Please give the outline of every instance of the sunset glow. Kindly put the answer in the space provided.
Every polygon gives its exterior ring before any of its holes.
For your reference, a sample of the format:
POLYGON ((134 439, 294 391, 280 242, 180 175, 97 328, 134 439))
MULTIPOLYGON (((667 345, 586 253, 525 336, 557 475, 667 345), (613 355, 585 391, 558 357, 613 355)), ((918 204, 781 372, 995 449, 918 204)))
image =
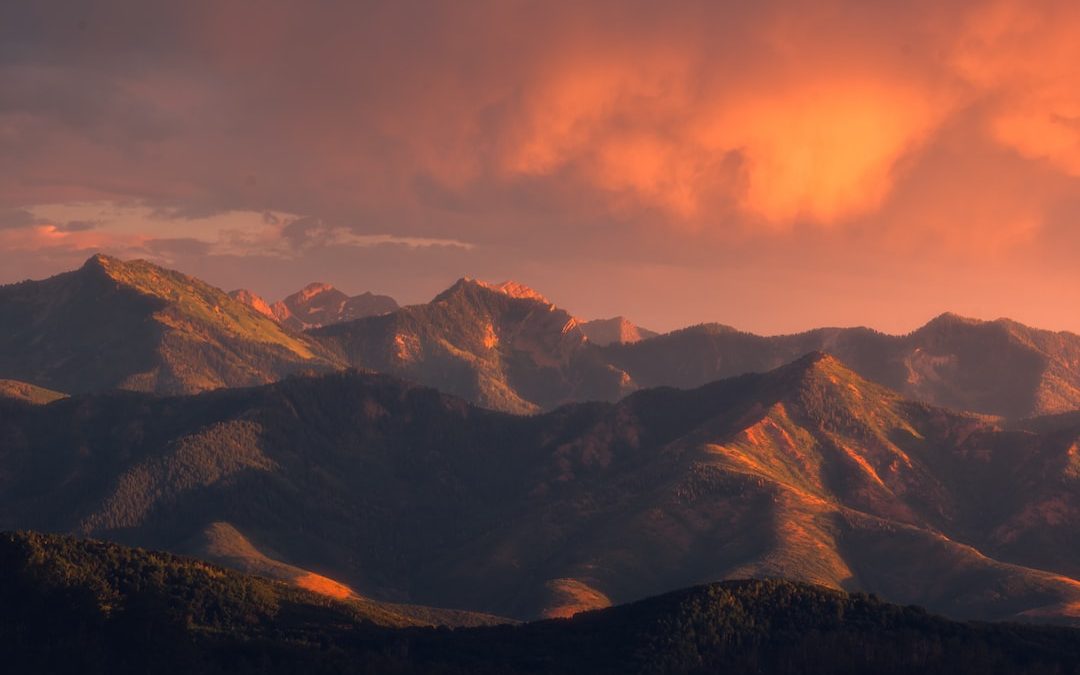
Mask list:
POLYGON ((622 314, 658 331, 709 320, 766 333, 857 323, 901 333, 946 310, 988 319, 1005 316, 1049 328, 1080 331, 1080 319, 1064 309, 1080 303, 1080 269, 1072 262, 1080 231, 1080 11, 1066 2, 855 3, 838 0, 794 11, 783 3, 516 2, 339 4, 271 2, 256 12, 231 4, 193 2, 152 9, 119 0, 82 8, 11 2, 0 14, 0 284, 46 276, 77 265, 94 251, 164 263, 225 287, 246 286, 273 300, 317 279, 352 292, 383 291, 406 303, 425 301, 460 276, 523 281, 585 319, 622 314))

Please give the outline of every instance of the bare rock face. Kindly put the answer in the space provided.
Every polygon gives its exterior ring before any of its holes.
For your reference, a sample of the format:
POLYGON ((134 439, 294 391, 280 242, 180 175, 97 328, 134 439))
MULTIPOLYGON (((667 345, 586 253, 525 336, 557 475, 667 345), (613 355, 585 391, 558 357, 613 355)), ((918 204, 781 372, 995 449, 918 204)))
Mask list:
POLYGON ((274 314, 269 304, 259 295, 247 289, 237 289, 229 292, 230 297, 248 306, 267 317, 274 318, 274 314))
POLYGON ((476 281, 476 283, 486 288, 492 289, 514 298, 525 298, 535 300, 547 304, 553 304, 544 296, 532 288, 528 286, 512 280, 508 280, 501 283, 496 284, 480 281, 476 281))

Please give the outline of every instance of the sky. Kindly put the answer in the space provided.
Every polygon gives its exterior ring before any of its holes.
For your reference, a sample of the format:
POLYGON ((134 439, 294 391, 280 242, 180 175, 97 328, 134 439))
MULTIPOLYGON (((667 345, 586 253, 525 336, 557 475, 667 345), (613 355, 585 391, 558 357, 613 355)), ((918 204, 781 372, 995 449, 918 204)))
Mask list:
POLYGON ((316 279, 348 291, 388 293, 403 303, 425 302, 460 277, 521 281, 583 319, 621 314, 657 331, 713 320, 768 335, 827 325, 860 325, 905 333, 946 310, 986 320, 1006 316, 1040 327, 1080 331, 1080 4, 1037 0, 990 2, 699 2, 510 0, 345 2, 134 1, 36 2, 0 4, 0 284, 75 269, 94 252, 153 260, 226 288, 246 287, 273 301, 316 279))

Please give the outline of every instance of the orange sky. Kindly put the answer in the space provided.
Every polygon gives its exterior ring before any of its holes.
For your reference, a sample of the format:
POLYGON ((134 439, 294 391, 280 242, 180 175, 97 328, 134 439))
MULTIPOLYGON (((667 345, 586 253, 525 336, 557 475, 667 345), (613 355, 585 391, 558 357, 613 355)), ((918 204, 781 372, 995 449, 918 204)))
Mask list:
POLYGON ((0 15, 0 283, 71 269, 95 250, 156 260, 229 288, 244 285, 273 299, 317 278, 354 292, 387 292, 405 302, 425 301, 459 276, 520 279, 585 318, 621 313, 657 330, 710 320, 770 334, 823 325, 864 325, 905 332, 944 310, 1079 331, 1080 229, 1080 9, 1067 2, 899 2, 492 2, 299 3, 179 3, 166 10, 135 2, 100 2, 75 10, 67 3, 7 3, 0 15))

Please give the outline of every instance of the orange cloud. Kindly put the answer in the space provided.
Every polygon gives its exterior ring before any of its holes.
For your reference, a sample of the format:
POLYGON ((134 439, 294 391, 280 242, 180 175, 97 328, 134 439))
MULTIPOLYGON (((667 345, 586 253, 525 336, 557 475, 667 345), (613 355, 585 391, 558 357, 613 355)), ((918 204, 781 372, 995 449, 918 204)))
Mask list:
POLYGON ((899 160, 921 143, 941 118, 942 112, 927 94, 906 83, 825 81, 814 85, 803 85, 768 96, 741 99, 716 113, 703 127, 703 144, 715 151, 737 148, 745 157, 746 186, 739 203, 748 211, 774 224, 790 224, 798 219, 827 224, 874 211, 892 188, 899 160))
POLYGON ((7 280, 71 264, 64 251, 105 247, 122 255, 159 255, 232 284, 265 284, 281 294, 318 276, 355 280, 357 291, 391 278, 415 302, 456 276, 513 277, 535 272, 540 287, 563 285, 567 304, 596 287, 595 312, 612 302, 654 328, 711 318, 741 325, 787 329, 835 320, 907 327, 970 296, 1003 315, 1043 297, 1047 316, 1064 288, 1080 288, 1068 256, 1080 240, 1074 225, 1080 208, 1080 10, 1056 1, 862 2, 839 0, 808 4, 625 0, 344 3, 276 2, 259 13, 240 5, 194 0, 169 6, 102 5, 82 22, 48 3, 9 3, 11 44, 0 59, 0 163, 0 207, 33 212, 44 222, 67 223, 91 215, 38 213, 36 206, 105 201, 147 209, 89 231, 0 226, 1 275, 7 280), (309 216, 321 224, 290 241, 256 216, 266 211, 309 216), (593 270, 603 263, 620 267, 604 285, 593 270), (740 287, 739 294, 687 293, 704 287, 740 287), (655 265, 656 278, 642 278, 642 265, 655 265), (853 289, 862 289, 862 305, 850 305, 853 289), (1015 302, 1002 307, 1003 289, 1011 289, 1015 302))
POLYGON ((1046 160, 1071 175, 1080 176, 1080 58, 1080 7, 1073 3, 1002 0, 972 11, 952 55, 957 70, 990 97, 992 110, 988 124, 992 137, 1030 159, 1046 160))
POLYGON ((699 42, 641 41, 630 51, 618 45, 591 44, 579 54, 575 45, 559 45, 560 58, 547 65, 512 109, 499 169, 513 177, 571 176, 615 197, 614 204, 630 196, 642 206, 659 208, 675 221, 704 226, 714 215, 708 209, 719 198, 736 203, 753 221, 784 229, 797 220, 828 226, 875 210, 889 194, 903 159, 920 146, 955 107, 958 98, 948 88, 904 64, 901 58, 887 50, 866 54, 864 45, 845 46, 846 54, 821 53, 820 42, 830 38, 813 27, 775 29, 765 20, 746 31, 759 38, 733 48, 747 51, 739 71, 726 73, 731 55, 720 58, 699 42), (739 173, 720 169, 739 161, 739 173))

